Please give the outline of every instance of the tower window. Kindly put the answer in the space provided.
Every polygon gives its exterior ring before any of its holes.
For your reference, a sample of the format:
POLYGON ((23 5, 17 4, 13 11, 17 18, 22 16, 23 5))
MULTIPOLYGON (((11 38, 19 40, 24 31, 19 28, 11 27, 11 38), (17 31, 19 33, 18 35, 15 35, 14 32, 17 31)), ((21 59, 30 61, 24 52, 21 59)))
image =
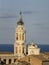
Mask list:
POLYGON ((24 40, 24 32, 22 35, 22 40, 24 40))
POLYGON ((18 40, 18 34, 16 32, 16 40, 18 40))
POLYGON ((24 52, 24 46, 23 48, 23 54, 24 52))
POLYGON ((21 32, 19 36, 19 37, 21 41, 21 32))

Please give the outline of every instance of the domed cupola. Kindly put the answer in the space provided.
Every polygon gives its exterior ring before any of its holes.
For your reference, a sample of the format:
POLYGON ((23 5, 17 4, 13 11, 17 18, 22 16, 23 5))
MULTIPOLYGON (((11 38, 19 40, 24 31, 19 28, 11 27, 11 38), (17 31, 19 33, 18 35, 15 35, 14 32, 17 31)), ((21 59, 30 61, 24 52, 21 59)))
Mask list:
POLYGON ((22 19, 22 12, 20 12, 20 17, 18 22, 16 23, 19 25, 24 25, 24 23, 22 19))

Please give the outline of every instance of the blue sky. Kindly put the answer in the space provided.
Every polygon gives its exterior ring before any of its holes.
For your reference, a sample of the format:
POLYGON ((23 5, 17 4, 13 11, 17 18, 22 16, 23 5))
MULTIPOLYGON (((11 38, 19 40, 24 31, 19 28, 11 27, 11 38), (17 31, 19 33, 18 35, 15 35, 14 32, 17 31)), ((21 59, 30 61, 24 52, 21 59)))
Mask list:
POLYGON ((27 38, 26 42, 29 43, 30 42, 31 44, 33 40, 34 41, 39 44, 49 44, 49 0, 0 0, 0 40, 0 44, 14 44, 15 32, 15 30, 17 26, 17 22, 19 19, 19 14, 20 10, 23 12, 27 11, 31 11, 33 13, 29 14, 23 14, 23 20, 25 25, 26 31, 26 40, 27 38), (3 16, 17 16, 14 18, 1 18, 3 16))

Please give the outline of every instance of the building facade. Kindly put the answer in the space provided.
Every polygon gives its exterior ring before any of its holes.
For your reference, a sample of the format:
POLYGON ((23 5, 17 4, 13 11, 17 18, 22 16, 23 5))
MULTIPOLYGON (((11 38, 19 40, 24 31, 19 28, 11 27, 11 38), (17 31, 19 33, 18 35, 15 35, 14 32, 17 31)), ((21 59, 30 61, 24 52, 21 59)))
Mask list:
POLYGON ((28 55, 39 55, 40 53, 40 49, 36 44, 32 42, 32 44, 29 44, 28 47, 28 55))

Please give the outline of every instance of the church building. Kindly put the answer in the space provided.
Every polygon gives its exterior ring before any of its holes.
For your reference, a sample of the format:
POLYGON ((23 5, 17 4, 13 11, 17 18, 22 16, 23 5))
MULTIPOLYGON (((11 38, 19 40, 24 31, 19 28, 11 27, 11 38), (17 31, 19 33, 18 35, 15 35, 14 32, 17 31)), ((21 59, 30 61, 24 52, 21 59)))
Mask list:
MULTIPOLYGON (((16 62, 16 60, 26 56, 27 55, 26 52, 26 31, 24 27, 24 22, 23 21, 21 11, 20 13, 20 17, 18 23, 17 21, 17 25, 15 33, 15 37, 14 48, 14 52, 13 53, 11 52, 0 52, 0 60, 5 62, 5 64, 11 64, 16 62)), ((31 55, 33 53, 30 53, 30 48, 32 47, 30 45, 28 49, 29 53, 28 55, 31 55)), ((37 54, 41 53, 40 52, 39 50, 40 48, 37 49, 37 54)), ((34 47, 35 49, 37 48, 37 47, 35 48, 35 46, 34 47)), ((32 48, 31 50, 34 51, 32 49, 34 48, 32 48)), ((36 53, 36 49, 35 51, 35 53, 36 53)))

